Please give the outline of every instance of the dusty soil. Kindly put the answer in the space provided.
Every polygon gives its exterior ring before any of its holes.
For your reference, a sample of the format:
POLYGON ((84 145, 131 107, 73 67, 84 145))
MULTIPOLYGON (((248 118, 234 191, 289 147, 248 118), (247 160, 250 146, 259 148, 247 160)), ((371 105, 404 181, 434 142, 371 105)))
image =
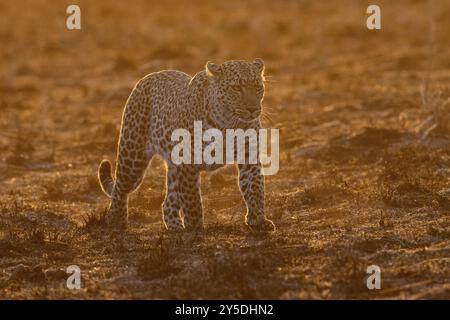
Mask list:
POLYGON ((366 27, 366 1, 188 1, 132 1, 78 1, 82 12, 82 31, 68 31, 65 27, 67 1, 0 1, 0 297, 8 299, 31 298, 221 298, 332 299, 363 298, 450 299, 450 138, 445 101, 450 93, 450 3, 446 1, 376 1, 382 8, 382 31, 369 31, 366 27), (164 194, 164 164, 155 158, 140 189, 131 198, 129 231, 120 234, 109 231, 100 218, 108 203, 97 182, 96 169, 102 158, 114 160, 122 109, 134 83, 148 73, 164 69, 178 69, 192 74, 202 69, 206 61, 264 58, 268 77, 265 104, 272 114, 265 126, 280 129, 280 172, 266 179, 267 213, 275 222, 279 230, 271 235, 251 235, 244 226, 245 205, 239 194, 234 166, 202 176, 206 233, 170 235, 163 228, 160 208, 164 194), (74 263, 82 268, 82 289, 73 291, 67 289, 65 269, 74 263), (381 268, 382 290, 368 290, 366 268, 374 264, 381 268))

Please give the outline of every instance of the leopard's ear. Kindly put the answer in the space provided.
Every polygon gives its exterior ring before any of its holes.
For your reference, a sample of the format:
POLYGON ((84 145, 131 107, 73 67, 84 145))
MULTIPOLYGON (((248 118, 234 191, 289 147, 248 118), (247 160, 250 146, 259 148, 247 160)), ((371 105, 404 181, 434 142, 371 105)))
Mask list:
POLYGON ((259 73, 263 74, 264 72, 265 66, 264 61, 260 58, 256 58, 253 62, 253 64, 256 68, 259 73))
POLYGON ((206 64, 205 68, 206 72, 209 76, 218 76, 222 74, 222 67, 218 64, 216 64, 212 62, 208 61, 206 64))

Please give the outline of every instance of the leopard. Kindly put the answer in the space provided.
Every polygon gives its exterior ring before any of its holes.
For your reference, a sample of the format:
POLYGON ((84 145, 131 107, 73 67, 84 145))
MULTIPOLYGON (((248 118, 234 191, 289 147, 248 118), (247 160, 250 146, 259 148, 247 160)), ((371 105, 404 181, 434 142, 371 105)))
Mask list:
MULTIPOLYGON (((200 189, 200 172, 218 170, 223 164, 177 164, 172 160, 171 153, 177 141, 172 141, 172 132, 180 127, 193 133, 195 121, 202 121, 204 131, 213 128, 223 132, 227 129, 253 129, 257 132, 262 126, 262 104, 265 93, 265 63, 260 57, 252 61, 232 60, 219 64, 208 61, 203 70, 192 76, 178 70, 165 70, 148 74, 136 83, 127 100, 122 115, 114 177, 110 161, 102 160, 98 169, 98 177, 102 190, 110 199, 110 203, 106 210, 105 218, 107 225, 126 230, 128 223, 128 198, 141 184, 148 166, 154 156, 159 156, 165 162, 166 172, 166 192, 162 207, 163 223, 167 230, 176 232, 184 230, 199 231, 204 230, 203 204, 200 189)), ((269 232, 277 230, 274 224, 265 214, 265 181, 260 161, 253 163, 247 161, 237 165, 239 189, 246 205, 245 223, 251 231, 269 232)))

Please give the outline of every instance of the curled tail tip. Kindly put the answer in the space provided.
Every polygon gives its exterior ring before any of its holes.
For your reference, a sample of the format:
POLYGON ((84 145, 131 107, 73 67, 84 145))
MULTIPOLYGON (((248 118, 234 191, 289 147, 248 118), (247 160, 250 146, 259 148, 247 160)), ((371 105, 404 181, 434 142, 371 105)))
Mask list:
POLYGON ((111 164, 109 160, 102 160, 99 166, 99 174, 106 173, 110 173, 111 171, 111 164))
POLYGON ((111 163, 107 160, 102 160, 99 166, 98 171, 98 176, 100 183, 100 185, 104 193, 109 197, 111 197, 111 195, 114 184, 111 171, 111 163))

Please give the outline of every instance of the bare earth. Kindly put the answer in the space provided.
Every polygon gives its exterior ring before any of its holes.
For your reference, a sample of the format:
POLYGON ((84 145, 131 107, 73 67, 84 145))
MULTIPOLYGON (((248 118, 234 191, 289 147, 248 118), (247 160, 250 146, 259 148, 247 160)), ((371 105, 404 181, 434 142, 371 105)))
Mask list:
POLYGON ((382 31, 369 31, 366 27, 366 1, 173 1, 78 1, 82 12, 82 31, 69 31, 65 28, 66 2, 0 0, 0 299, 109 298, 152 298, 343 299, 351 298, 450 299, 450 133, 444 110, 425 126, 440 123, 433 131, 417 127, 445 103, 450 91, 450 1, 376 1, 382 8, 382 31), (219 63, 231 59, 253 60, 256 56, 265 59, 268 77, 265 104, 272 116, 265 126, 280 129, 280 172, 266 179, 267 214, 278 226, 277 232, 266 236, 249 234, 244 225, 245 206, 238 190, 234 166, 202 176, 206 233, 171 235, 164 230, 160 209, 164 194, 165 173, 162 161, 154 158, 142 187, 131 197, 129 230, 121 235, 108 230, 100 218, 108 203, 97 182, 97 166, 102 158, 114 160, 122 109, 135 82, 148 73, 165 69, 179 69, 194 75, 209 60, 219 63), (82 289, 67 290, 65 268, 74 264, 82 268, 82 289), (374 264, 382 269, 382 290, 367 290, 367 267, 374 264))

